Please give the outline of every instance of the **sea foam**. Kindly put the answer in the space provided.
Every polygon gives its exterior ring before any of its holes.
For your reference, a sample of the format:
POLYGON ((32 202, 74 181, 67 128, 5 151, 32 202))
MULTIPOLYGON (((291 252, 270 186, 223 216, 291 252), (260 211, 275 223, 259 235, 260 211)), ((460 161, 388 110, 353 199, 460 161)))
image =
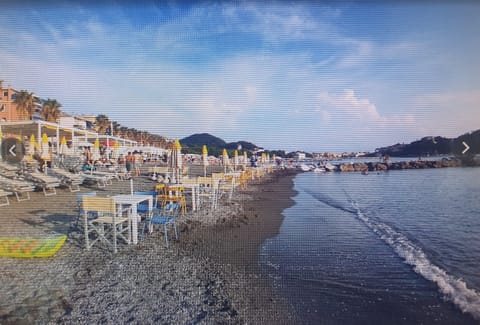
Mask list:
POLYGON ((386 224, 365 215, 355 201, 351 200, 352 207, 356 210, 355 215, 369 228, 390 246, 408 264, 412 266, 415 272, 421 275, 426 279, 435 283, 445 298, 451 301, 456 305, 464 312, 471 314, 476 320, 480 320, 480 294, 475 290, 467 287, 467 285, 464 281, 449 274, 444 270, 430 261, 422 249, 416 245, 405 236, 386 224))

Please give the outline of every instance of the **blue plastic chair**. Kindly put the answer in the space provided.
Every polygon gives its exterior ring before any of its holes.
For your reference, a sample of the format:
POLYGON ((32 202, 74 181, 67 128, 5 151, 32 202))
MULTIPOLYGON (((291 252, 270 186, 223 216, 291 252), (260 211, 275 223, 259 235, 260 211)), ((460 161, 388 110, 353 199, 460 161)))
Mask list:
POLYGON ((143 241, 145 231, 147 226, 152 226, 156 225, 163 226, 164 230, 164 234, 166 246, 169 247, 168 236, 168 226, 171 225, 173 226, 175 233, 175 239, 178 240, 178 234, 176 222, 177 217, 181 207, 180 203, 176 202, 171 203, 167 203, 164 207, 165 208, 159 212, 161 213, 154 213, 151 217, 146 219, 143 226, 142 233, 142 239, 143 241))

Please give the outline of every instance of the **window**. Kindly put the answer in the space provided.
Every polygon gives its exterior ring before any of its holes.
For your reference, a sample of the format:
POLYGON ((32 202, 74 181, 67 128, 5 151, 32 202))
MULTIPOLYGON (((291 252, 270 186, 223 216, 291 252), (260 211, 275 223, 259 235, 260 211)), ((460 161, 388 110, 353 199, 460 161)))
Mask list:
POLYGON ((8 97, 8 91, 4 91, 4 92, 3 96, 6 97, 8 97))
POLYGON ((4 104, 3 103, 0 107, 0 112, 4 112, 6 109, 6 105, 4 104))

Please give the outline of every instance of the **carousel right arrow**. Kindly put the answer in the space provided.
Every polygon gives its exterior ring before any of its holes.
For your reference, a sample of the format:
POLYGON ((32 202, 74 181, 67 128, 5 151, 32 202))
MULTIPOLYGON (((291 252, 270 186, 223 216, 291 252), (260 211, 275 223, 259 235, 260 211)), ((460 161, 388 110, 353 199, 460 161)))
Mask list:
POLYGON ((465 147, 465 148, 462 152, 462 154, 464 154, 471 148, 466 144, 468 143, 463 142, 462 143, 465 147))

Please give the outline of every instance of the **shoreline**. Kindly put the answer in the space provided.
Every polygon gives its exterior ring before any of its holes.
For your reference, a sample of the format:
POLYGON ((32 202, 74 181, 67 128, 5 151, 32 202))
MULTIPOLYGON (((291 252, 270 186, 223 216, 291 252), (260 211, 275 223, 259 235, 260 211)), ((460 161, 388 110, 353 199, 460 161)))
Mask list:
POLYGON ((275 293, 272 281, 259 269, 259 255, 260 249, 265 240, 278 234, 284 218, 282 211, 294 204, 293 197, 296 193, 293 187, 293 179, 299 172, 291 170, 278 171, 271 176, 257 184, 250 185, 241 195, 254 196, 249 199, 239 199, 240 201, 232 204, 239 204, 241 208, 238 216, 212 227, 195 229, 190 235, 195 247, 184 247, 216 262, 231 271, 239 272, 250 281, 248 288, 236 288, 232 291, 240 302, 242 310, 255 310, 260 312, 256 314, 243 315, 247 323, 286 324, 296 323, 293 310, 284 298, 275 293))
MULTIPOLYGON (((82 233, 70 232, 67 242, 54 257, 42 259, 25 259, 3 258, 0 267, 0 318, 1 324, 58 323, 160 323, 201 324, 222 323, 241 324, 248 323, 289 324, 295 322, 286 302, 275 294, 270 282, 258 272, 258 250, 263 241, 277 233, 283 219, 280 211, 293 203, 287 199, 294 195, 292 183, 295 171, 278 172, 249 184, 247 191, 238 191, 231 202, 222 202, 217 210, 192 213, 179 219, 179 242, 171 241, 170 248, 164 248, 162 232, 156 231, 138 245, 122 245, 117 254, 97 246, 88 251, 82 245, 82 233), (272 204, 259 204, 270 200, 272 204), (218 241, 230 243, 223 246, 218 241)), ((42 192, 32 193, 32 201, 16 202, 2 208, 1 235, 11 234, 34 235, 68 232, 70 221, 76 217, 76 194, 65 189, 58 191, 57 196, 44 198, 42 192)), ((101 195, 129 192, 129 182, 118 181, 103 190, 82 187, 82 192, 95 190, 101 195)), ((134 178, 136 190, 149 189, 153 183, 146 177, 134 178)))

